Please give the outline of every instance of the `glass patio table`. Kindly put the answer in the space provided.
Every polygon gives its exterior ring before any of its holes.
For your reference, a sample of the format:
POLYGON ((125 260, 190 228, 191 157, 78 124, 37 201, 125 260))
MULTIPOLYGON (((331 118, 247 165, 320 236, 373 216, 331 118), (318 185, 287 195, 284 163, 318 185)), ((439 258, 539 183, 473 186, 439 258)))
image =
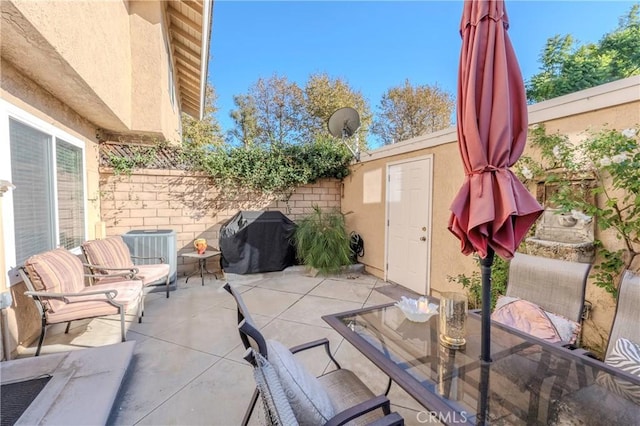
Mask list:
POLYGON ((595 419, 601 419, 603 424, 635 424, 640 418, 640 406, 631 399, 612 390, 605 382, 613 381, 626 386, 640 387, 640 379, 580 353, 542 340, 494 322, 491 325, 491 353, 493 362, 488 364, 480 362, 480 315, 470 312, 467 321, 466 346, 455 351, 439 344, 438 314, 423 323, 410 322, 399 308, 390 303, 321 317, 427 410, 418 414, 420 422, 436 419, 445 424, 479 424, 485 418, 487 424, 518 425, 555 424, 567 419, 577 420, 584 417, 593 426, 595 419))

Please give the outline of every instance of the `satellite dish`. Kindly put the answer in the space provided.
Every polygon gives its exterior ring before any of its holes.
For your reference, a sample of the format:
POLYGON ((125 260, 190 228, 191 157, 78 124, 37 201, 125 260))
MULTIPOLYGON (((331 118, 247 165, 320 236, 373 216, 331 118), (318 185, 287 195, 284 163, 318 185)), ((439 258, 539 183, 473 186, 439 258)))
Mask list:
POLYGON ((350 107, 345 107, 337 110, 330 116, 328 123, 328 129, 331 135, 338 138, 351 137, 357 131, 360 126, 360 120, 358 112, 354 109, 350 107))
POLYGON ((360 151, 358 142, 356 138, 355 151, 345 142, 345 139, 355 135, 360 126, 360 120, 358 112, 354 108, 348 107, 344 107, 335 111, 329 118, 327 126, 330 134, 336 138, 340 138, 354 156, 357 162, 360 160, 360 151))

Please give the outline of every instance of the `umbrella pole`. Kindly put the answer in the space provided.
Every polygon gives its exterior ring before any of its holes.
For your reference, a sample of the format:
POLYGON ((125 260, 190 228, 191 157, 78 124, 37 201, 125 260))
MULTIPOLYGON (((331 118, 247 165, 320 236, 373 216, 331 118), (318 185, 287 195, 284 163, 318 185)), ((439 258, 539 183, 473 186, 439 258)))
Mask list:
POLYGON ((491 271, 494 259, 495 251, 490 247, 488 247, 487 254, 484 259, 480 259, 481 269, 482 291, 481 341, 481 361, 487 362, 491 362, 490 339, 491 292, 491 271))
POLYGON ((489 424, 489 389, 490 363, 481 360, 481 373, 479 390, 480 394, 478 402, 478 407, 476 423, 479 426, 484 426, 489 424))
POLYGON ((486 258, 480 260, 481 269, 482 291, 481 342, 481 368, 480 393, 478 412, 477 424, 483 426, 488 424, 488 417, 489 409, 488 405, 489 381, 489 366, 491 362, 490 339, 491 292, 491 273, 495 252, 491 247, 488 247, 486 258))

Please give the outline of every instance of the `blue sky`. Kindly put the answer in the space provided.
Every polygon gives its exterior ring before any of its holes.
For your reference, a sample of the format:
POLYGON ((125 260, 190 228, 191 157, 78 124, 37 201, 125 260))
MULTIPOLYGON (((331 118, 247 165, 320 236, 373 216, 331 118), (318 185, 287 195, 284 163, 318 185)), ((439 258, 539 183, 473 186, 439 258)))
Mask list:
MULTIPOLYGON (((373 111, 388 88, 402 84, 407 77, 414 84, 435 84, 455 95, 458 63, 461 41, 458 30, 463 0, 431 1, 247 1, 215 0, 209 70, 209 79, 218 93, 218 118, 225 131, 233 125, 228 113, 234 108, 233 95, 247 93, 249 87, 260 77, 267 78, 275 74, 286 77, 303 87, 309 75, 322 72, 345 79, 368 99, 373 111)), ((627 13, 636 1, 543 1, 505 0, 511 24, 509 31, 525 81, 539 71, 538 58, 548 38, 558 34, 570 34, 583 43, 596 42, 605 34, 617 28, 619 18, 627 13)))

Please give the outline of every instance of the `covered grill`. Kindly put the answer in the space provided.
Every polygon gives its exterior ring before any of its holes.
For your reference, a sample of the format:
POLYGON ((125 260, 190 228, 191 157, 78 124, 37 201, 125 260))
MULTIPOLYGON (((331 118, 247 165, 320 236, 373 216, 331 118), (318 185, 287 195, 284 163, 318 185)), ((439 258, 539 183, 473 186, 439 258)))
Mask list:
POLYGON ((296 224, 279 211, 240 211, 230 219, 220 228, 219 246, 222 253, 221 260, 221 265, 225 272, 240 274, 280 271, 289 266, 295 264, 295 249, 293 245, 293 237, 296 224))

